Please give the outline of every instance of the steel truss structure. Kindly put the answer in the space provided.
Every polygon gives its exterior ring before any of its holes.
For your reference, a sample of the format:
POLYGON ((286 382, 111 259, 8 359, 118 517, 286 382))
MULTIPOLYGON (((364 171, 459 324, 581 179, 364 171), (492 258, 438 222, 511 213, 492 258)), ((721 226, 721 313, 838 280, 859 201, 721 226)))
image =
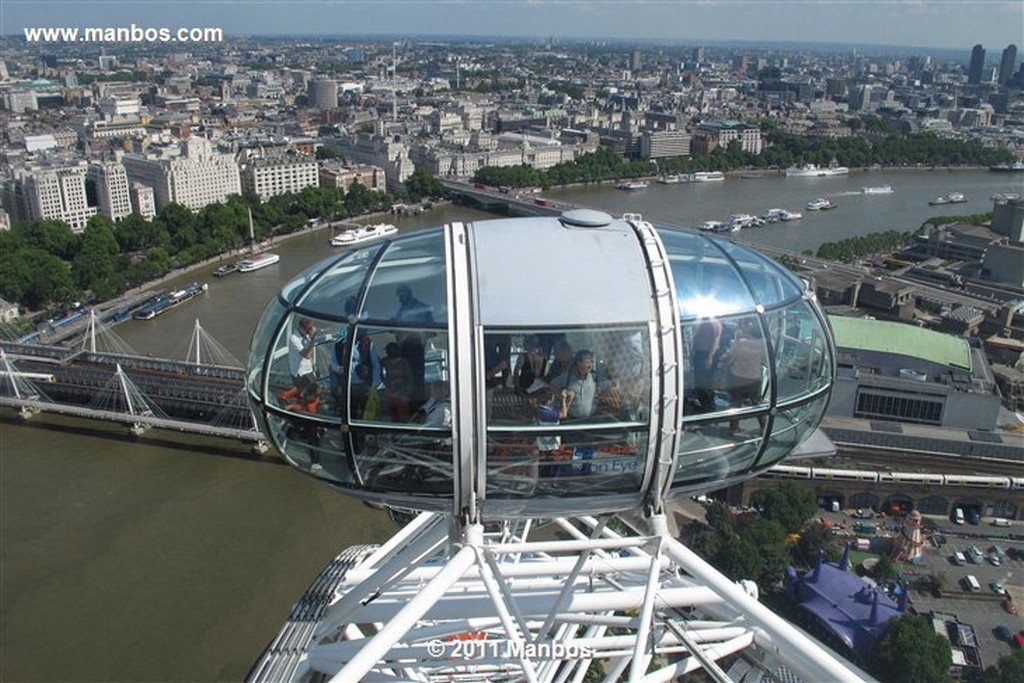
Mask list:
POLYGON ((520 681, 555 683, 590 681, 670 681, 699 668, 714 680, 843 681, 873 680, 865 673, 832 653, 756 600, 755 590, 732 582, 671 536, 664 515, 653 515, 635 526, 648 526, 643 535, 613 518, 556 518, 540 530, 533 519, 488 530, 438 513, 422 513, 380 548, 364 548, 331 589, 318 580, 310 590, 320 594, 323 608, 301 614, 291 621, 253 669, 249 680, 350 681, 520 681), (530 540, 530 531, 552 540, 530 540))

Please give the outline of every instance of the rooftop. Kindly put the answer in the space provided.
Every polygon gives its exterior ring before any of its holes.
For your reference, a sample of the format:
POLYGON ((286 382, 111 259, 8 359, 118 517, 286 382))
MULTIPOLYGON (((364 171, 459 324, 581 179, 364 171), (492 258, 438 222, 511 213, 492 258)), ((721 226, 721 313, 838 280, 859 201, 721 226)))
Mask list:
POLYGON ((970 370, 972 366, 969 344, 966 339, 924 329, 909 324, 847 317, 830 316, 829 321, 832 327, 838 349, 851 349, 880 352, 913 357, 942 365, 970 370))

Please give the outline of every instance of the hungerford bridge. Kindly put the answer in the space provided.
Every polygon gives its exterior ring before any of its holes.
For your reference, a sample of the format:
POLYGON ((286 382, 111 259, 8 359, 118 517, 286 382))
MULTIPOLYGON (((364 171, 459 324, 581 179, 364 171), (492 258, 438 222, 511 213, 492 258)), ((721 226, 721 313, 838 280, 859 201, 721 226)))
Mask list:
POLYGON ((235 440, 251 444, 256 453, 266 451, 266 439, 257 428, 244 387, 245 372, 240 363, 204 331, 197 319, 184 360, 156 358, 134 352, 108 328, 94 318, 77 348, 0 341, 0 405, 15 409, 26 418, 37 412, 49 412, 96 420, 125 423, 136 436, 150 427, 235 440))

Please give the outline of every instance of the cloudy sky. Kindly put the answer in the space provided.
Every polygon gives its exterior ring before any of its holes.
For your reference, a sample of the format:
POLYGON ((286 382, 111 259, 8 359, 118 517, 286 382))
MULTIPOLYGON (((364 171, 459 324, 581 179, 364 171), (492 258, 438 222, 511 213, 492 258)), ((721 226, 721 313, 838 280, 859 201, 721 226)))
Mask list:
POLYGON ((993 55, 1012 43, 1024 48, 1024 2, 1017 0, 670 0, 186 0, 0 0, 0 33, 22 35, 26 26, 111 26, 222 27, 227 35, 276 34, 354 34, 524 36, 578 38, 671 39, 690 45, 727 40, 871 44, 966 49, 980 42, 993 55))

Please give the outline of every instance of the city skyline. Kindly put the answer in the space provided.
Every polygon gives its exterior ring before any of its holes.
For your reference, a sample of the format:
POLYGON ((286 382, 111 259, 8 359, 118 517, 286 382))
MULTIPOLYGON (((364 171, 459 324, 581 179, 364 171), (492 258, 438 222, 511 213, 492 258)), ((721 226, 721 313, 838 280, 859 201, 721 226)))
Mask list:
POLYGON ((984 46, 989 60, 996 59, 1007 45, 1023 43, 1024 3, 999 0, 978 0, 969 4, 940 0, 796 0, 755 3, 750 0, 646 0, 639 2, 596 0, 480 0, 474 3, 463 0, 302 0, 285 4, 263 0, 151 0, 107 0, 88 4, 57 0, 3 0, 0 4, 0 34, 22 36, 24 28, 41 27, 152 26, 221 27, 227 39, 255 35, 359 36, 363 35, 442 36, 668 41, 694 45, 726 42, 821 43, 963 50, 967 54, 976 43, 984 46))

